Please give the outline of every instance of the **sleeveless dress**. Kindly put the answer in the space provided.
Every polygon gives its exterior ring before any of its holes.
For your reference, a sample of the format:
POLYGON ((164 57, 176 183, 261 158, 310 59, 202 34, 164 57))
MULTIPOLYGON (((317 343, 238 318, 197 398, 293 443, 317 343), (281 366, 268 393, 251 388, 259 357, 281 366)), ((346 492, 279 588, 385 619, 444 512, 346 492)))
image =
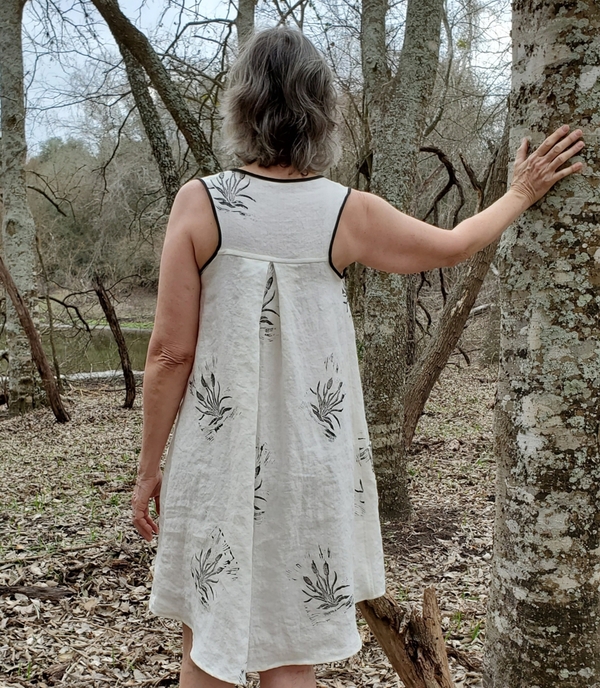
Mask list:
POLYGON ((247 673, 293 664, 319 664, 350 657, 363 647, 356 623, 355 602, 384 595, 385 579, 376 482, 362 394, 354 327, 345 291, 345 273, 339 274, 331 262, 331 248, 349 189, 322 176, 280 181, 235 169, 200 179, 210 196, 220 235, 217 249, 201 271, 200 323, 195 359, 167 453, 162 484, 158 542, 149 607, 155 615, 180 620, 193 629, 192 661, 206 672, 226 682, 244 684, 247 673))

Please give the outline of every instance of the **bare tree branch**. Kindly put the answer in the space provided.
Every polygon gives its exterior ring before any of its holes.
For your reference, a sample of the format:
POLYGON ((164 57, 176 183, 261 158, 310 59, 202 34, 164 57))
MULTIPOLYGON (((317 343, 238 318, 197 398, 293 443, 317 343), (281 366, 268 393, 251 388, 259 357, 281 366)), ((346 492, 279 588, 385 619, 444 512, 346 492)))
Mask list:
POLYGON ((192 152, 203 175, 211 174, 219 170, 220 166, 198 121, 193 117, 176 85, 172 81, 165 67, 146 36, 134 26, 121 10, 117 0, 92 0, 93 4, 105 20, 117 42, 125 46, 143 67, 185 139, 192 152))

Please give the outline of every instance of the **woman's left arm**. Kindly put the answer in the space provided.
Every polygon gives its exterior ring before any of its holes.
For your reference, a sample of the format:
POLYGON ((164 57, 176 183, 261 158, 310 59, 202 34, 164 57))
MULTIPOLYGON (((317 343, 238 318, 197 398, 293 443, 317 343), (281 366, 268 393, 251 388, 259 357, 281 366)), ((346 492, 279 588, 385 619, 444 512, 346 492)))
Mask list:
POLYGON ((149 344, 144 372, 142 445, 139 459, 137 480, 132 498, 133 524, 144 539, 151 542, 153 533, 158 533, 158 526, 149 514, 149 502, 153 497, 160 514, 160 491, 162 480, 160 461, 180 405, 193 364, 198 333, 201 286, 199 269, 213 253, 218 243, 218 232, 209 200, 203 186, 194 180, 181 187, 173 204, 168 223, 161 257, 155 322, 149 344))

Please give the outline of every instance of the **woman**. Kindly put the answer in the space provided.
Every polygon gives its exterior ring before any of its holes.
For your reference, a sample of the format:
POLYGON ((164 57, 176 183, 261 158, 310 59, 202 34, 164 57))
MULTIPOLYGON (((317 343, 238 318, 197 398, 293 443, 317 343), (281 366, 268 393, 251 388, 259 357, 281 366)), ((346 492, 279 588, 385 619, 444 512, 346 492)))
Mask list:
POLYGON ((385 584, 375 478, 361 390, 353 327, 344 288, 345 268, 355 261, 386 272, 414 273, 461 262, 489 244, 560 179, 581 169, 581 163, 558 169, 583 147, 580 130, 556 129, 531 156, 525 138, 517 152, 510 190, 490 207, 447 231, 408 216, 373 194, 348 189, 323 177, 335 154, 336 102, 331 71, 313 45, 298 32, 280 27, 258 33, 250 40, 232 69, 224 106, 224 132, 230 147, 245 165, 183 185, 170 214, 161 261, 156 317, 145 368, 143 441, 133 502, 133 523, 148 542, 159 529, 149 513, 149 501, 154 498, 161 525, 149 608, 156 614, 183 622, 182 688, 205 688, 245 682, 246 671, 258 671, 264 688, 315 688, 314 664, 350 657, 361 648, 354 603, 384 594, 385 584), (176 415, 177 421, 161 479, 160 460, 176 415))

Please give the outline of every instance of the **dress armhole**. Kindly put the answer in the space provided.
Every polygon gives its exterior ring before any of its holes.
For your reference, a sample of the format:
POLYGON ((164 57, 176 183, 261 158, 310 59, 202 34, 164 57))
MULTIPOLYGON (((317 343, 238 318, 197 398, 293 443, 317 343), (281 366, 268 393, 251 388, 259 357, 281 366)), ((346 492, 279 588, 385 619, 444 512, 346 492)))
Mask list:
POLYGON ((328 259, 330 266, 337 275, 342 279, 346 277, 347 273, 347 266, 341 273, 337 270, 333 264, 332 259, 332 250, 334 241, 342 214, 344 208, 351 191, 351 187, 348 187, 347 191, 343 200, 340 207, 334 228, 331 237, 328 254, 328 259))
POLYGON ((218 253, 222 244, 222 232, 221 227, 215 205, 212 196, 204 179, 200 177, 196 178, 201 182, 205 189, 209 199, 218 231, 218 243, 213 253, 199 270, 199 274, 202 274, 206 267, 211 263, 218 253))

